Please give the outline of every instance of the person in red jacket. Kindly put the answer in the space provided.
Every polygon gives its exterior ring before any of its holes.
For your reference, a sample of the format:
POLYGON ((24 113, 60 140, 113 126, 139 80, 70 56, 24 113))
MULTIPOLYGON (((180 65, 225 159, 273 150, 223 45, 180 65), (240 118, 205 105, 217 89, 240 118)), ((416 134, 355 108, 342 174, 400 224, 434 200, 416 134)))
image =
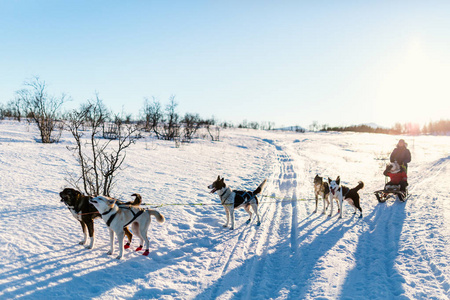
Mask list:
POLYGON ((406 191, 406 187, 408 186, 406 169, 405 168, 401 166, 400 166, 396 161, 391 163, 386 166, 386 170, 382 173, 386 176, 389 176, 390 180, 386 185, 386 190, 390 186, 395 185, 399 185, 400 187, 400 191, 404 193, 405 195, 406 191))

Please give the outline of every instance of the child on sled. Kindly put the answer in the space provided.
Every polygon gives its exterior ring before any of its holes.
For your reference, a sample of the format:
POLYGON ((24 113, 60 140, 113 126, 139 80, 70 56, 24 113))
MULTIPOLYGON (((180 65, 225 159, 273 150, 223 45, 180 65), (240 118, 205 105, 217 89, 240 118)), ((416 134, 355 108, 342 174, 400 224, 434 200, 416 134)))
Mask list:
POLYGON ((394 161, 386 166, 386 170, 383 173, 384 175, 389 177, 390 181, 385 185, 385 190, 399 190, 404 194, 401 196, 405 197, 406 195, 406 187, 408 186, 407 179, 407 174, 405 168, 400 166, 396 161, 394 161))

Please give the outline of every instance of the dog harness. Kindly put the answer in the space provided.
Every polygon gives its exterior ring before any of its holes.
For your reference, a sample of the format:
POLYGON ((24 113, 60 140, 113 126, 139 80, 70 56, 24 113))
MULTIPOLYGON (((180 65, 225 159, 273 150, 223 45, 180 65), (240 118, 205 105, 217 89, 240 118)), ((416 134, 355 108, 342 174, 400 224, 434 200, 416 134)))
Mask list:
MULTIPOLYGON (((114 219, 117 213, 116 213, 112 215, 111 215, 107 221, 106 222, 107 226, 110 227, 110 225, 114 219)), ((102 216, 105 215, 109 214, 113 209, 112 207, 111 209, 106 212, 105 212, 101 214, 102 216)))
POLYGON ((244 191, 235 191, 235 197, 234 206, 235 208, 248 203, 254 198, 256 198, 257 199, 255 195, 254 196, 252 192, 244 191))
MULTIPOLYGON (((132 207, 120 207, 119 205, 120 208, 125 209, 129 209, 132 214, 133 214, 133 218, 127 223, 123 226, 124 228, 127 226, 140 216, 144 211, 144 209, 139 209, 139 211, 135 212, 130 208, 132 207)), ((109 217, 109 218, 106 222, 106 223, 109 228, 111 224, 117 214, 117 213, 114 214, 109 217)), ((110 213, 113 209, 112 207, 111 209, 104 213, 102 213, 102 215, 106 215, 110 213)))
POLYGON ((144 211, 144 209, 139 209, 136 213, 129 207, 125 207, 125 208, 130 210, 133 215, 133 218, 127 223, 123 226, 125 228, 127 226, 140 216, 144 211))

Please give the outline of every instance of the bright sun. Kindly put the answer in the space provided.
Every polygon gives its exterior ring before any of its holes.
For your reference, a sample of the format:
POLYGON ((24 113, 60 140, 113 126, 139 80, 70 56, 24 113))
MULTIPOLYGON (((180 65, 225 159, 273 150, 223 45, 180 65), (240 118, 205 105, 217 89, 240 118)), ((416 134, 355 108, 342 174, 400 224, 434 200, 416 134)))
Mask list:
POLYGON ((431 121, 436 121, 443 118, 446 119, 450 118, 450 91, 448 79, 450 78, 450 67, 448 59, 442 61, 439 56, 431 56, 426 53, 419 39, 414 39, 407 47, 404 55, 390 62, 390 66, 385 69, 377 95, 377 117, 387 123, 406 122, 416 122, 422 124, 431 121))

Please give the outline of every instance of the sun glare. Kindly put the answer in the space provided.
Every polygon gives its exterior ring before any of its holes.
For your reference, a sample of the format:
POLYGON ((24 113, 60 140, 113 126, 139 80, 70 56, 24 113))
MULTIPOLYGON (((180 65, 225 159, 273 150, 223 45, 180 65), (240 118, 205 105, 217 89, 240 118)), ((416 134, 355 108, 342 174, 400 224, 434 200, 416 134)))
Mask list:
POLYGON ((386 123, 409 122, 425 123, 431 120, 437 120, 441 118, 445 118, 445 113, 449 111, 450 107, 449 103, 450 95, 445 79, 450 77, 449 66, 442 62, 438 57, 428 55, 419 39, 414 39, 409 43, 403 56, 399 57, 394 62, 390 62, 391 66, 387 68, 380 85, 377 95, 377 113, 384 119, 386 123))

